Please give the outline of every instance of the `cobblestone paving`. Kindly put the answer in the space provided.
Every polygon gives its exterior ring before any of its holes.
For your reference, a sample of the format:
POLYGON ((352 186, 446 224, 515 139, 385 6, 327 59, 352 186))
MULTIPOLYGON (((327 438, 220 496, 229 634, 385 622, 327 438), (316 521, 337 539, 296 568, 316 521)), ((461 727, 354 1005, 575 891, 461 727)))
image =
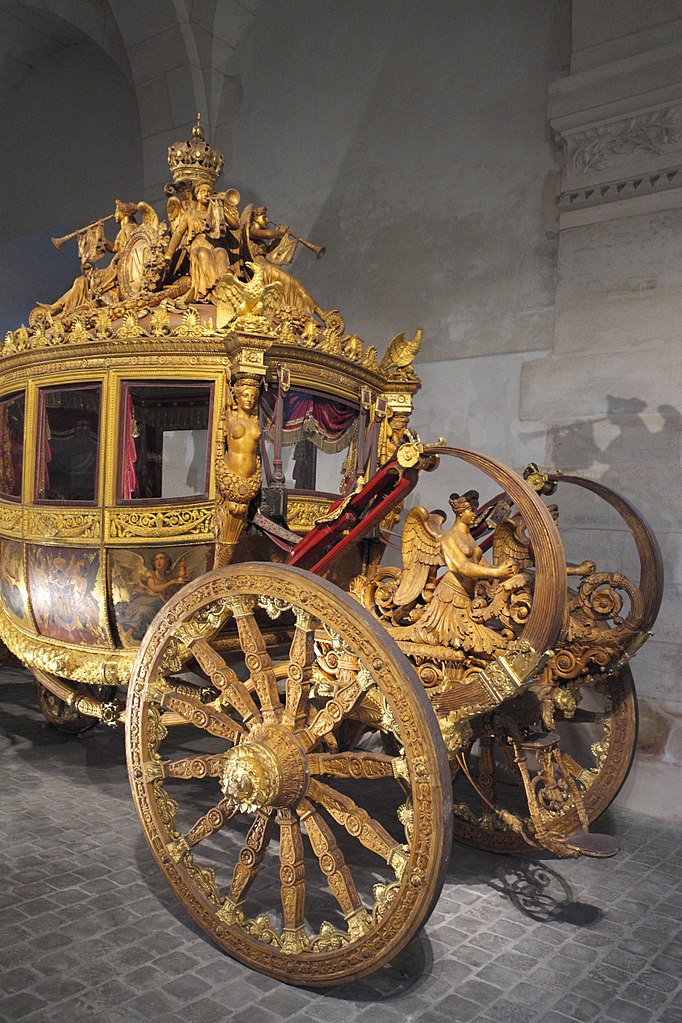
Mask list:
POLYGON ((128 1023, 143 1020, 170 1023, 275 1023, 284 1019, 293 1023, 403 1023, 407 1021, 502 1023, 682 1023, 682 830, 613 810, 601 826, 622 836, 623 852, 611 861, 497 857, 456 845, 441 899, 426 928, 389 968, 352 986, 321 993, 292 988, 253 973, 217 951, 188 918, 157 871, 140 832, 127 784, 123 731, 98 728, 74 740, 55 732, 38 713, 28 675, 6 668, 0 674, 0 758, 3 765, 0 804, 0 851, 3 883, 0 892, 0 1021, 128 1023))

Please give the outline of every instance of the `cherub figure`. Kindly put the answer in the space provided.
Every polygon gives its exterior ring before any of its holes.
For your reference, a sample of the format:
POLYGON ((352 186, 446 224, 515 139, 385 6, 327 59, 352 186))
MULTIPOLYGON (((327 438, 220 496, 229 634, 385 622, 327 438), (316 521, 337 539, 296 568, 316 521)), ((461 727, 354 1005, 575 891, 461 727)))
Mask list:
POLYGON ((489 658, 507 646, 507 639, 482 623, 472 606, 475 584, 481 580, 509 581, 516 573, 516 566, 508 560, 498 565, 490 565, 483 556, 470 531, 476 516, 477 496, 473 491, 465 495, 451 494, 450 505, 457 518, 449 530, 442 531, 446 516, 441 510, 429 514, 424 507, 414 507, 407 516, 402 541, 403 566, 400 584, 396 590, 393 599, 396 604, 406 606, 417 600, 426 587, 433 585, 437 569, 444 565, 448 570, 435 585, 432 597, 413 625, 390 630, 395 637, 416 643, 457 648, 478 658, 489 658))

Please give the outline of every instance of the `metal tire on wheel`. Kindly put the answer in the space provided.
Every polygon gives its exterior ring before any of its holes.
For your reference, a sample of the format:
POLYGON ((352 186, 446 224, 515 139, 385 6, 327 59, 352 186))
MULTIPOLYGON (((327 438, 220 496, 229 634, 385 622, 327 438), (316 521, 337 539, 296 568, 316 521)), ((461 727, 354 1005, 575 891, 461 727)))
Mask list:
POLYGON ((435 716, 411 665, 381 627, 354 600, 329 582, 289 566, 253 563, 220 568, 187 585, 161 611, 148 630, 132 672, 128 699, 126 741, 130 784, 145 835, 165 877, 185 908, 222 949, 248 966, 289 983, 325 987, 364 976, 385 964, 412 938, 427 919, 440 893, 450 853, 452 810, 449 768, 435 716), (395 737, 400 753, 392 757, 370 740, 349 752, 339 751, 335 734, 344 721, 365 717, 395 737), (268 618, 278 623, 277 645, 269 645, 268 618), (289 628, 288 642, 281 644, 282 626, 289 628))

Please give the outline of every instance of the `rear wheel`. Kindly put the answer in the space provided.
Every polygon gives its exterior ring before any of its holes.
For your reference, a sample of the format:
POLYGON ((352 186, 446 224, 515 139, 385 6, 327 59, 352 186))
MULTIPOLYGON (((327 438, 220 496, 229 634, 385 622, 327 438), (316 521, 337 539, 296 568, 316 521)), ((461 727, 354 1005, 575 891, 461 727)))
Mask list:
MULTIPOLYGON (((546 740, 539 717, 534 716, 532 702, 520 700, 504 708, 504 714, 487 715, 474 721, 474 736, 469 747, 454 764, 454 835, 461 840, 493 852, 519 852, 528 849, 528 844, 505 817, 508 812, 521 821, 528 836, 532 837, 535 829, 531 820, 522 777, 516 759, 519 753, 525 757, 531 783, 539 776, 541 766, 533 749, 534 728, 541 742, 546 740), (528 742, 514 742, 514 731, 528 742)), ((589 824, 595 822, 616 797, 627 776, 634 757, 637 734, 637 704, 634 683, 629 667, 625 666, 617 673, 581 687, 578 705, 571 718, 556 714, 556 728, 563 765, 569 779, 558 778, 554 804, 545 800, 541 805, 543 824, 553 833, 567 838, 583 826, 566 781, 573 780, 580 795, 589 824)))
MULTIPOLYGON (((98 724, 99 718, 82 713, 49 689, 51 680, 56 680, 56 676, 40 668, 34 668, 32 672, 35 680, 36 694, 39 706, 47 721, 58 730, 70 734, 78 734, 93 728, 98 724)), ((77 688, 82 695, 89 695, 104 703, 112 701, 117 691, 116 687, 104 686, 91 686, 82 684, 78 687, 69 682, 69 688, 77 688)))

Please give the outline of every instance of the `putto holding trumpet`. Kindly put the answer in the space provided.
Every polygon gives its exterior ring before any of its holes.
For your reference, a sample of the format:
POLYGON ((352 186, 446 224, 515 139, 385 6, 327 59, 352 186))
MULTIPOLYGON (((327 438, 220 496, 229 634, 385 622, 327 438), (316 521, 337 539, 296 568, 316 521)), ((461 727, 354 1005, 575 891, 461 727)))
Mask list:
POLYGON ((166 221, 160 221, 154 208, 145 202, 130 203, 116 200, 115 212, 53 241, 57 248, 76 238, 82 270, 68 290, 52 303, 40 302, 30 315, 31 326, 49 326, 55 319, 70 322, 77 317, 86 322, 105 306, 117 317, 131 310, 140 311, 163 303, 169 311, 185 309, 194 302, 213 303, 219 284, 223 294, 242 288, 253 280, 264 288, 276 282, 281 305, 291 312, 326 316, 306 289, 282 267, 292 262, 299 243, 321 257, 325 250, 290 232, 287 225, 270 223, 265 206, 248 205, 240 211, 240 194, 234 187, 218 193, 213 189, 223 166, 223 155, 206 143, 198 114, 190 139, 169 147, 169 164, 173 181, 167 185, 166 221), (107 239, 103 224, 114 218, 119 229, 113 241, 107 239), (112 260, 104 267, 95 266, 109 254, 112 260))

